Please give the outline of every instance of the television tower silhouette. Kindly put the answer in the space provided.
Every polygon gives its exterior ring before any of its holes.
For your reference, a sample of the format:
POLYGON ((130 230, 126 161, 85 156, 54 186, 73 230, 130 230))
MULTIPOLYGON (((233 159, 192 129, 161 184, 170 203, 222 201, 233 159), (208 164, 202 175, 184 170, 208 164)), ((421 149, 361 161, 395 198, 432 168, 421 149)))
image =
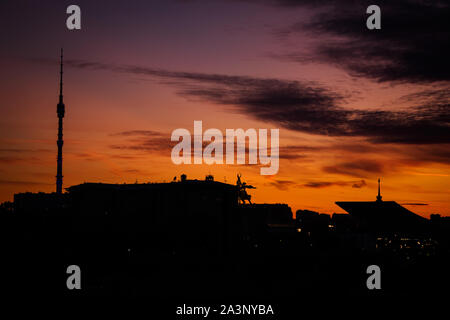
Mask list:
POLYGON ((63 50, 61 47, 60 74, 60 86, 59 101, 57 105, 58 127, 58 137, 57 144, 58 148, 57 159, 57 164, 56 187, 56 194, 62 194, 63 177, 62 172, 62 158, 63 136, 63 120, 65 113, 65 106, 63 100, 63 50))

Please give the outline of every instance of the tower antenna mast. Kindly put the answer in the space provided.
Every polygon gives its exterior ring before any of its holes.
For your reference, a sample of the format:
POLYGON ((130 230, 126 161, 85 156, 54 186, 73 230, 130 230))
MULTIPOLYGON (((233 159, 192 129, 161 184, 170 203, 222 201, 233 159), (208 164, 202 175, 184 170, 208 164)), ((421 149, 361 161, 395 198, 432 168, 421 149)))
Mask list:
POLYGON ((63 120, 65 113, 65 106, 63 100, 63 48, 61 48, 60 65, 60 84, 59 101, 57 105, 58 127, 58 137, 57 144, 58 148, 57 159, 57 164, 56 187, 56 194, 62 194, 63 177, 62 172, 62 159, 63 137, 63 120))

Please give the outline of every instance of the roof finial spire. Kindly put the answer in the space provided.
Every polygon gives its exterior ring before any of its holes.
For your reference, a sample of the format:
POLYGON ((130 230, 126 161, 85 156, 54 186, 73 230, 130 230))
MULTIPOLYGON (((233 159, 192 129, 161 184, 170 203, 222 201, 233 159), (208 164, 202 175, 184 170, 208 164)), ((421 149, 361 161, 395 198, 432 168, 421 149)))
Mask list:
POLYGON ((378 178, 378 193, 377 198, 376 196, 377 201, 382 201, 382 198, 380 190, 380 178, 378 178))

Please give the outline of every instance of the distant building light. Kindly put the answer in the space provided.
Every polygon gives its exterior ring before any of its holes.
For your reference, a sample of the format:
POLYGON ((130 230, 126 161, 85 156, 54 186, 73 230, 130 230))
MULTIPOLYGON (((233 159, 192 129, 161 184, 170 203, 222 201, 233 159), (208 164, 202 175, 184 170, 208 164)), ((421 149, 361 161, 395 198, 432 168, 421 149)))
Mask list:
POLYGON ((301 228, 297 228, 297 232, 301 232, 303 230, 301 228))

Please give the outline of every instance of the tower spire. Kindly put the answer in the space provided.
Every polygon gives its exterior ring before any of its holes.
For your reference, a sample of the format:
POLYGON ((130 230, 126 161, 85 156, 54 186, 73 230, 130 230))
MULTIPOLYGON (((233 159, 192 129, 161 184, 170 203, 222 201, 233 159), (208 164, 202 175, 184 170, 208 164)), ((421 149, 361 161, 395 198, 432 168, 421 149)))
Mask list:
POLYGON ((382 198, 380 190, 380 178, 378 178, 378 193, 377 198, 376 196, 377 201, 382 201, 382 198))
POLYGON ((62 158, 63 136, 63 120, 65 113, 65 106, 63 100, 63 48, 61 48, 60 67, 60 84, 59 101, 57 105, 58 127, 58 137, 57 144, 58 148, 57 159, 57 164, 56 187, 56 194, 62 194, 63 177, 62 172, 62 158))
POLYGON ((60 86, 59 99, 59 103, 63 103, 63 48, 61 48, 60 63, 60 86))

